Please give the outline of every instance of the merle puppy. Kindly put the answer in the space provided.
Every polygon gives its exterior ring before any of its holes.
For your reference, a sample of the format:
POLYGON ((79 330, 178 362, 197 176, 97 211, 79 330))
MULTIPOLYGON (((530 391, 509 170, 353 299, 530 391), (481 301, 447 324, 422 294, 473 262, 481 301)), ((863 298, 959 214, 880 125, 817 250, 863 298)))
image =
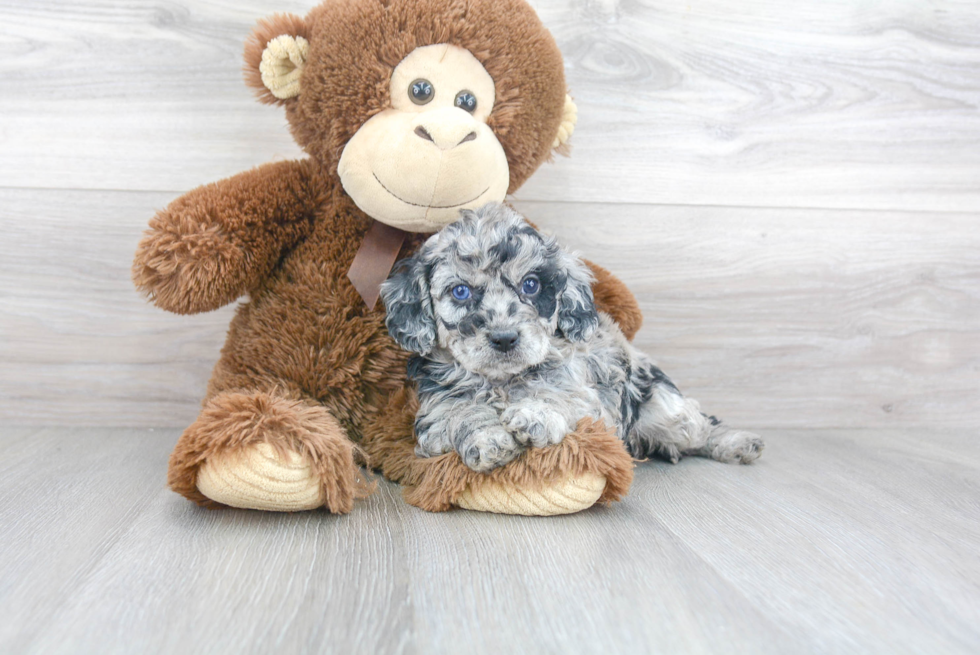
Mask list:
POLYGON ((414 257, 400 262, 382 288, 389 332, 402 347, 418 354, 409 363, 409 375, 418 382, 420 406, 415 425, 418 456, 429 457, 456 450, 468 467, 481 472, 508 463, 528 446, 542 447, 559 443, 586 415, 615 427, 632 457, 661 456, 675 463, 682 455, 698 455, 726 462, 749 463, 759 456, 764 443, 756 434, 728 429, 715 418, 701 414, 697 401, 685 398, 659 368, 628 342, 612 319, 594 308, 591 273, 582 261, 562 248, 555 239, 541 235, 514 211, 495 202, 475 211, 462 211, 462 218, 431 237, 414 257))

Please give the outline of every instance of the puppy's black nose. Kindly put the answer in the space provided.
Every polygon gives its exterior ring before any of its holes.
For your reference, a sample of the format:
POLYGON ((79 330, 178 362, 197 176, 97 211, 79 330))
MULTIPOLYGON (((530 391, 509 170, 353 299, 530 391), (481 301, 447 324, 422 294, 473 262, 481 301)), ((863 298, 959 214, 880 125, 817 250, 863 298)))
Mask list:
POLYGON ((519 333, 515 330, 501 330, 489 333, 488 340, 493 348, 501 352, 509 352, 516 346, 519 340, 519 333))

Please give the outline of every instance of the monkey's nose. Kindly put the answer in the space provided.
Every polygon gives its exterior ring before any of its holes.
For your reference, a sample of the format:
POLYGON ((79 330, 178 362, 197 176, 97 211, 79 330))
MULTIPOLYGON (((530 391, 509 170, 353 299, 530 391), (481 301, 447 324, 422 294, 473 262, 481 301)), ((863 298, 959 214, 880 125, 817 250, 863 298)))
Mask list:
POLYGON ((450 149, 476 139, 478 134, 472 130, 457 143, 451 144, 452 135, 449 140, 445 139, 441 139, 437 142, 426 128, 420 125, 414 129, 414 133, 422 139, 432 142, 442 149, 450 149))
POLYGON ((443 151, 448 151, 478 138, 477 121, 463 110, 453 107, 431 110, 419 115, 413 122, 412 129, 415 135, 422 139, 431 143, 443 151))
POLYGON ((489 333, 488 339, 492 347, 499 352, 509 352, 515 348, 519 340, 519 333, 515 330, 501 330, 489 333))

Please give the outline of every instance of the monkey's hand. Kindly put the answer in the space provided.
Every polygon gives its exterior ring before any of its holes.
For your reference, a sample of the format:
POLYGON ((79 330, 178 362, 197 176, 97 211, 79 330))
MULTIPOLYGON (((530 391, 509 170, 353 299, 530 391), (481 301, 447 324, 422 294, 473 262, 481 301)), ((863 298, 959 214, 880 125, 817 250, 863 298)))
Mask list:
POLYGON ((153 218, 138 247, 132 270, 134 284, 158 306, 172 312, 186 314, 210 311, 233 301, 259 284, 275 265, 284 249, 293 246, 310 231, 316 211, 316 194, 311 191, 312 166, 307 161, 289 161, 265 165, 219 182, 200 187, 178 198, 153 218))
POLYGON ((618 325, 628 340, 632 340, 642 324, 643 318, 639 305, 635 297, 624 283, 607 270, 589 261, 584 261, 595 277, 593 292, 597 309, 610 315, 618 325))

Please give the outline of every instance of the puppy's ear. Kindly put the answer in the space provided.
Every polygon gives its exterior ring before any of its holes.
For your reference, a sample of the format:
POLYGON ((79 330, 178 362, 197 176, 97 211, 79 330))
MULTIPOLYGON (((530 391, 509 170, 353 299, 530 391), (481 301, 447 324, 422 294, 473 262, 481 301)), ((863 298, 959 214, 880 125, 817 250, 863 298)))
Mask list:
POLYGON ((564 253, 566 280, 566 286, 559 299, 557 325, 560 332, 571 341, 583 341, 590 337, 598 325, 598 314, 596 309, 591 285, 593 280, 591 272, 578 258, 564 253))
POLYGON ((381 286, 381 297, 387 310, 386 325, 391 336, 404 349, 424 355, 429 354, 436 342, 437 334, 428 278, 428 267, 421 259, 420 254, 400 261, 394 267, 392 275, 381 286))

